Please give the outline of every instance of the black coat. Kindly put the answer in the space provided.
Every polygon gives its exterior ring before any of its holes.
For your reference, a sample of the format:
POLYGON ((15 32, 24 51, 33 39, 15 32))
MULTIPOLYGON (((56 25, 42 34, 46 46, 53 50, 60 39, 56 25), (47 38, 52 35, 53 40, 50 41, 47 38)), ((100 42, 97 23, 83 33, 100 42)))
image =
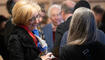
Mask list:
POLYGON ((87 44, 79 45, 67 45, 63 47, 60 51, 60 52, 59 56, 60 60, 105 60, 105 46, 100 43, 96 41, 97 42, 92 42, 87 44))
POLYGON ((7 48, 5 44, 5 42, 4 35, 5 37, 4 33, 4 29, 3 28, 0 32, 0 55, 4 58, 2 59, 7 60, 7 56, 8 56, 7 52, 7 48))
POLYGON ((7 53, 6 48, 4 42, 4 36, 0 34, 0 55, 4 58, 2 59, 7 60, 7 53))
POLYGON ((7 48, 7 44, 9 37, 9 36, 14 26, 14 24, 12 24, 12 18, 9 18, 9 19, 6 24, 4 32, 5 37, 4 35, 5 41, 4 40, 6 46, 7 48))
POLYGON ((101 26, 97 27, 105 33, 105 23, 102 23, 101 26))
POLYGON ((29 35, 27 31, 20 27, 16 26, 14 26, 13 30, 10 34, 8 42, 8 46, 7 47, 9 54, 9 60, 41 60, 40 56, 39 58, 39 53, 40 53, 38 49, 33 41, 32 37, 29 35))
POLYGON ((2 42, 0 42, 1 43, 2 43, 2 48, 1 48, 3 52, 2 51, 2 56, 4 60, 8 60, 8 54, 7 47, 8 43, 9 35, 11 32, 14 26, 12 23, 12 19, 11 21, 12 17, 11 19, 10 17, 5 26, 4 32, 3 30, 3 35, 2 40, 0 37, 0 39, 2 42))
POLYGON ((55 56, 58 56, 59 49, 61 40, 63 36, 64 33, 69 29, 69 25, 71 20, 71 15, 67 20, 59 25, 58 26, 55 33, 55 43, 53 52, 55 56))

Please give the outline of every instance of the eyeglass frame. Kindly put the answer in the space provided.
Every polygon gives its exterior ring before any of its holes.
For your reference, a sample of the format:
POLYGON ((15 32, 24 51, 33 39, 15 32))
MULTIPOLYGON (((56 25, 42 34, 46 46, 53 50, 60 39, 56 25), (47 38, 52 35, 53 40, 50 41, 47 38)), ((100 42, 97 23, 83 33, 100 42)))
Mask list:
POLYGON ((30 21, 34 21, 40 18, 42 16, 39 14, 35 16, 34 16, 30 19, 28 20, 30 21))

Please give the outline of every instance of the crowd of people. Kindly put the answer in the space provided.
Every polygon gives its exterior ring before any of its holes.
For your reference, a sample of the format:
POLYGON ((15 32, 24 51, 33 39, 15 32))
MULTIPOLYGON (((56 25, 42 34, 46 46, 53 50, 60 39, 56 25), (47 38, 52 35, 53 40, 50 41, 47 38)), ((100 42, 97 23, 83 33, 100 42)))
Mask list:
POLYGON ((71 0, 66 0, 64 1, 60 4, 55 3, 50 6, 47 12, 42 6, 42 5, 32 0, 8 0, 7 3, 7 9, 10 15, 12 16, 9 18, 7 18, 1 15, 0 16, 0 58, 2 57, 3 60, 78 60, 104 60, 105 58, 105 15, 105 10, 99 5, 97 5, 92 8, 91 7, 91 6, 87 0, 81 0, 77 2, 75 2, 71 0))

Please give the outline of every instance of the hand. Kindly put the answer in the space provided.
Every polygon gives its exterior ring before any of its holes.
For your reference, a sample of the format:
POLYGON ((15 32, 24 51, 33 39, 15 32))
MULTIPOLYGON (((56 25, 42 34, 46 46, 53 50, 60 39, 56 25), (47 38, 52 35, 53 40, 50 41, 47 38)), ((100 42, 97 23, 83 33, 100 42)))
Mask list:
POLYGON ((55 56, 53 56, 53 55, 50 51, 50 53, 45 54, 47 55, 41 56, 42 60, 51 60, 55 58, 55 56))
POLYGON ((45 54, 48 56, 53 59, 56 58, 50 51, 49 53, 45 54))
POLYGON ((52 60, 52 58, 46 55, 40 57, 42 58, 40 59, 45 60, 52 60))

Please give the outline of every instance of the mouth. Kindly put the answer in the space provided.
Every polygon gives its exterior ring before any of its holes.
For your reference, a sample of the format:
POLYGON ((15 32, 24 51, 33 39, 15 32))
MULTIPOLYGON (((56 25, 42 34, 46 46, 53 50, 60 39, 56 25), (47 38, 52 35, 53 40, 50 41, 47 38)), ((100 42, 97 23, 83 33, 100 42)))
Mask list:
POLYGON ((37 24, 32 24, 29 26, 36 27, 37 27, 37 24))

